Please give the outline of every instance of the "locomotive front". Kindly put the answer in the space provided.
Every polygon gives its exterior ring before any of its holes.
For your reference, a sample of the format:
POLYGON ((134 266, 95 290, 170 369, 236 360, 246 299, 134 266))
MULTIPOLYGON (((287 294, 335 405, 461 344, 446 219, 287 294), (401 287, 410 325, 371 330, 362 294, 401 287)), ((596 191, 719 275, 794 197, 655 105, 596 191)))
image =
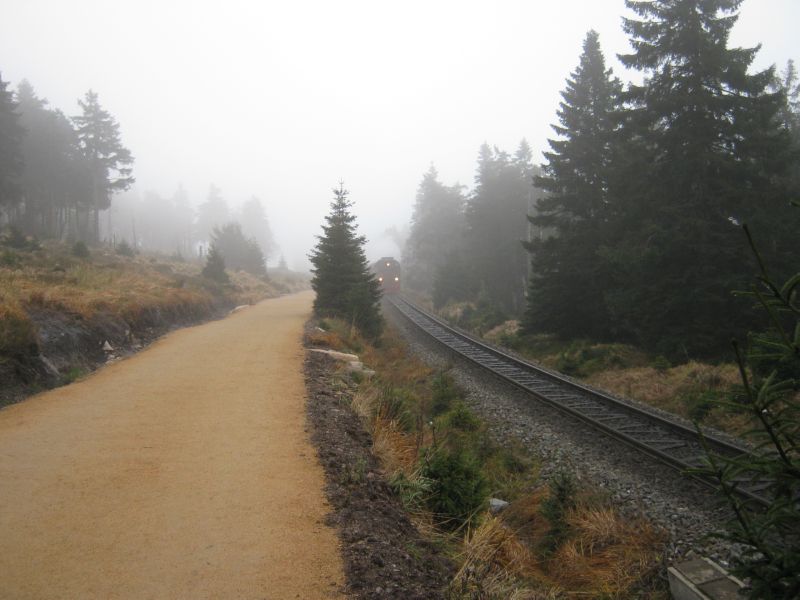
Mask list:
POLYGON ((376 276, 384 294, 396 294, 400 292, 400 276, 401 274, 400 263, 392 257, 384 257, 374 263, 372 269, 376 276))

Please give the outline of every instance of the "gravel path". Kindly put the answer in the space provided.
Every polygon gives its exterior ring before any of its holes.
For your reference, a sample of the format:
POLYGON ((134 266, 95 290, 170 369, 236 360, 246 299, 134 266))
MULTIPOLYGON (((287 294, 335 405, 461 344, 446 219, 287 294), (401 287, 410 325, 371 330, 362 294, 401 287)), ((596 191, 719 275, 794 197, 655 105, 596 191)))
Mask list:
POLYGON ((343 570, 335 532, 323 523, 329 508, 323 496, 324 476, 306 432, 302 334, 314 295, 309 292, 261 302, 224 319, 170 334, 139 354, 104 368, 80 382, 38 395, 0 412, 0 599, 38 598, 313 599, 342 597, 343 570))
POLYGON ((499 441, 517 439, 542 460, 542 475, 546 477, 561 469, 571 470, 586 483, 609 495, 615 505, 627 514, 642 514, 668 531, 670 536, 666 558, 670 561, 699 554, 707 556, 725 565, 735 550, 727 543, 708 537, 711 532, 720 529, 728 514, 727 509, 717 507, 717 499, 708 488, 662 465, 646 455, 600 433, 581 422, 562 413, 445 349, 437 342, 411 324, 394 308, 385 303, 384 313, 391 324, 400 331, 416 355, 429 365, 441 368, 451 368, 451 374, 466 393, 468 404, 488 421, 491 434, 499 441))

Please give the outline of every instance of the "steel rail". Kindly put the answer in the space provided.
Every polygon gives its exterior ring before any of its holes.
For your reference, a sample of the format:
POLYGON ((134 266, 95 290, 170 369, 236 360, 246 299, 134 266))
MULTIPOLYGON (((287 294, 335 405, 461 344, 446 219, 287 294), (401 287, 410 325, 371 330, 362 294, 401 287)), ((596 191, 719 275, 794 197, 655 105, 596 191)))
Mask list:
MULTIPOLYGON (((386 300, 414 325, 456 354, 490 372, 495 376, 521 389, 559 410, 584 422, 607 435, 641 451, 669 466, 683 472, 703 465, 704 445, 695 429, 645 410, 576 382, 558 373, 540 367, 510 354, 450 325, 440 318, 399 296, 385 296, 386 300)), ((712 435, 703 434, 705 445, 714 453, 727 456, 744 456, 747 450, 712 435)), ((770 499, 758 493, 769 485, 762 482, 753 484, 745 475, 737 483, 736 490, 744 497, 767 506, 770 499)), ((711 486, 715 485, 709 479, 693 474, 689 474, 696 480, 711 486)))

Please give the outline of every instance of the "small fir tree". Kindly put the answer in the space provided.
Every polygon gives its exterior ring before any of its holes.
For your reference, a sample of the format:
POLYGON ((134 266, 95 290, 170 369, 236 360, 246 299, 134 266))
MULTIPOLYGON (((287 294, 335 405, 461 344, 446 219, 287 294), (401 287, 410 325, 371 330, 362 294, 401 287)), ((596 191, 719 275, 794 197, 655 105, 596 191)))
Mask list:
POLYGON ((212 235, 212 245, 225 257, 226 265, 230 268, 236 270, 242 270, 257 276, 267 276, 265 260, 261 248, 254 238, 246 238, 239 223, 232 222, 214 229, 212 235))
POLYGON ((735 341, 734 346, 745 394, 743 403, 735 405, 736 410, 748 413, 756 425, 746 434, 754 444, 753 453, 732 457, 716 456, 707 450, 705 467, 696 471, 715 480, 721 495, 734 512, 725 538, 744 547, 734 562, 734 573, 749 581, 749 597, 755 599, 766 598, 787 599, 800 597, 800 465, 800 285, 800 271, 781 284, 769 273, 748 229, 744 226, 750 246, 757 260, 760 272, 748 294, 766 314, 769 331, 758 335, 751 334, 749 353, 743 354, 735 341), (738 495, 736 489, 743 478, 766 486, 759 494, 771 500, 766 509, 738 495))
POLYGON ((352 203, 348 198, 348 191, 341 185, 335 190, 330 214, 325 219, 327 224, 322 226, 323 234, 319 236, 317 245, 309 257, 313 267, 312 287, 317 294, 314 303, 314 313, 319 316, 343 318, 358 327, 361 332, 370 337, 379 337, 382 327, 382 319, 379 306, 381 295, 379 284, 370 270, 363 248, 366 241, 364 236, 356 235, 356 218, 351 212, 352 203))
POLYGON ((229 283, 230 279, 225 269, 225 263, 223 255, 214 244, 212 244, 208 253, 206 264, 203 269, 202 275, 210 279, 219 283, 225 284, 229 283))

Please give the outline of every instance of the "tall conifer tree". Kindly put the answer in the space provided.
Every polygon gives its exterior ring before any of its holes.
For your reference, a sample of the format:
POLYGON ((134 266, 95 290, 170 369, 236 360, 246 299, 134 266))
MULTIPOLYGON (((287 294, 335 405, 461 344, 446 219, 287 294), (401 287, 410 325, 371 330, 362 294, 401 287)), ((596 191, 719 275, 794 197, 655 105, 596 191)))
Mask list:
POLYGON ((530 332, 547 331, 566 336, 602 337, 608 324, 603 298, 608 282, 599 250, 609 236, 609 185, 615 112, 622 86, 606 67, 596 31, 588 31, 578 66, 567 81, 558 112, 559 124, 552 126, 559 138, 549 140, 550 151, 544 153, 543 175, 535 179, 536 185, 549 193, 537 202, 537 215, 529 217, 532 223, 550 233, 545 239, 531 240, 526 246, 532 253, 532 272, 524 328, 530 332))
POLYGON ((655 0, 648 2, 626 0, 626 4, 639 18, 624 18, 624 29, 630 36, 634 53, 618 57, 628 67, 642 70, 646 76, 643 85, 631 85, 626 93, 627 106, 625 126, 645 159, 646 168, 627 172, 634 184, 629 185, 620 205, 624 235, 606 251, 615 281, 606 298, 612 318, 640 344, 673 356, 689 356, 713 352, 749 319, 746 303, 735 301, 729 291, 743 286, 740 264, 746 259, 731 220, 765 224, 759 229, 775 231, 772 257, 788 252, 787 225, 768 226, 792 218, 782 189, 775 183, 788 166, 788 132, 779 126, 776 116, 782 102, 781 95, 765 91, 774 76, 771 69, 752 74, 747 72, 759 48, 728 48, 728 38, 742 0, 655 0))
POLYGON ((476 187, 467 204, 465 213, 467 228, 465 255, 470 270, 481 290, 481 295, 495 307, 511 314, 519 314, 524 310, 525 302, 524 298, 528 261, 527 255, 521 244, 527 237, 526 217, 530 198, 533 192, 532 181, 535 169, 531 162, 532 156, 529 146, 524 138, 513 157, 504 151, 483 144, 479 150, 478 164, 475 179, 476 187))
POLYGON ((410 234, 405 246, 403 261, 405 284, 420 290, 431 292, 436 271, 444 265, 447 257, 461 247, 464 229, 463 216, 464 197, 460 186, 446 186, 439 181, 437 169, 432 165, 425 174, 418 188, 412 218, 410 234))
POLYGON ((22 80, 18 86, 17 95, 22 126, 27 130, 22 145, 25 168, 21 182, 25 199, 23 212, 18 217, 17 224, 27 232, 37 236, 61 238, 69 226, 79 203, 84 203, 91 195, 91 179, 89 163, 81 153, 77 136, 70 120, 59 110, 50 108, 46 99, 39 98, 28 80, 22 80))
POLYGON ((313 267, 312 287, 316 293, 314 312, 319 316, 328 316, 341 318, 355 325, 367 336, 378 337, 382 329, 382 319, 379 306, 381 295, 379 283, 371 272, 363 248, 367 238, 357 234, 356 217, 351 213, 352 203, 348 198, 348 191, 341 185, 335 190, 330 213, 325 219, 327 224, 322 226, 323 235, 319 236, 317 245, 309 257, 313 267))
POLYGON ((8 82, 4 82, 0 76, 0 209, 14 206, 21 198, 20 178, 23 172, 23 163, 21 146, 24 130, 20 124, 17 109, 17 105, 12 96, 11 92, 7 90, 8 82))
MULTIPOLYGON (((90 234, 95 242, 99 237, 99 211, 110 208, 111 196, 114 192, 127 190, 133 183, 132 170, 133 158, 129 150, 122 145, 118 123, 110 113, 101 107, 97 93, 89 89, 83 100, 78 101, 83 113, 73 118, 82 152, 89 162, 92 180, 92 195, 89 208, 94 216, 90 234)), ((85 238, 88 232, 81 232, 85 238)))

